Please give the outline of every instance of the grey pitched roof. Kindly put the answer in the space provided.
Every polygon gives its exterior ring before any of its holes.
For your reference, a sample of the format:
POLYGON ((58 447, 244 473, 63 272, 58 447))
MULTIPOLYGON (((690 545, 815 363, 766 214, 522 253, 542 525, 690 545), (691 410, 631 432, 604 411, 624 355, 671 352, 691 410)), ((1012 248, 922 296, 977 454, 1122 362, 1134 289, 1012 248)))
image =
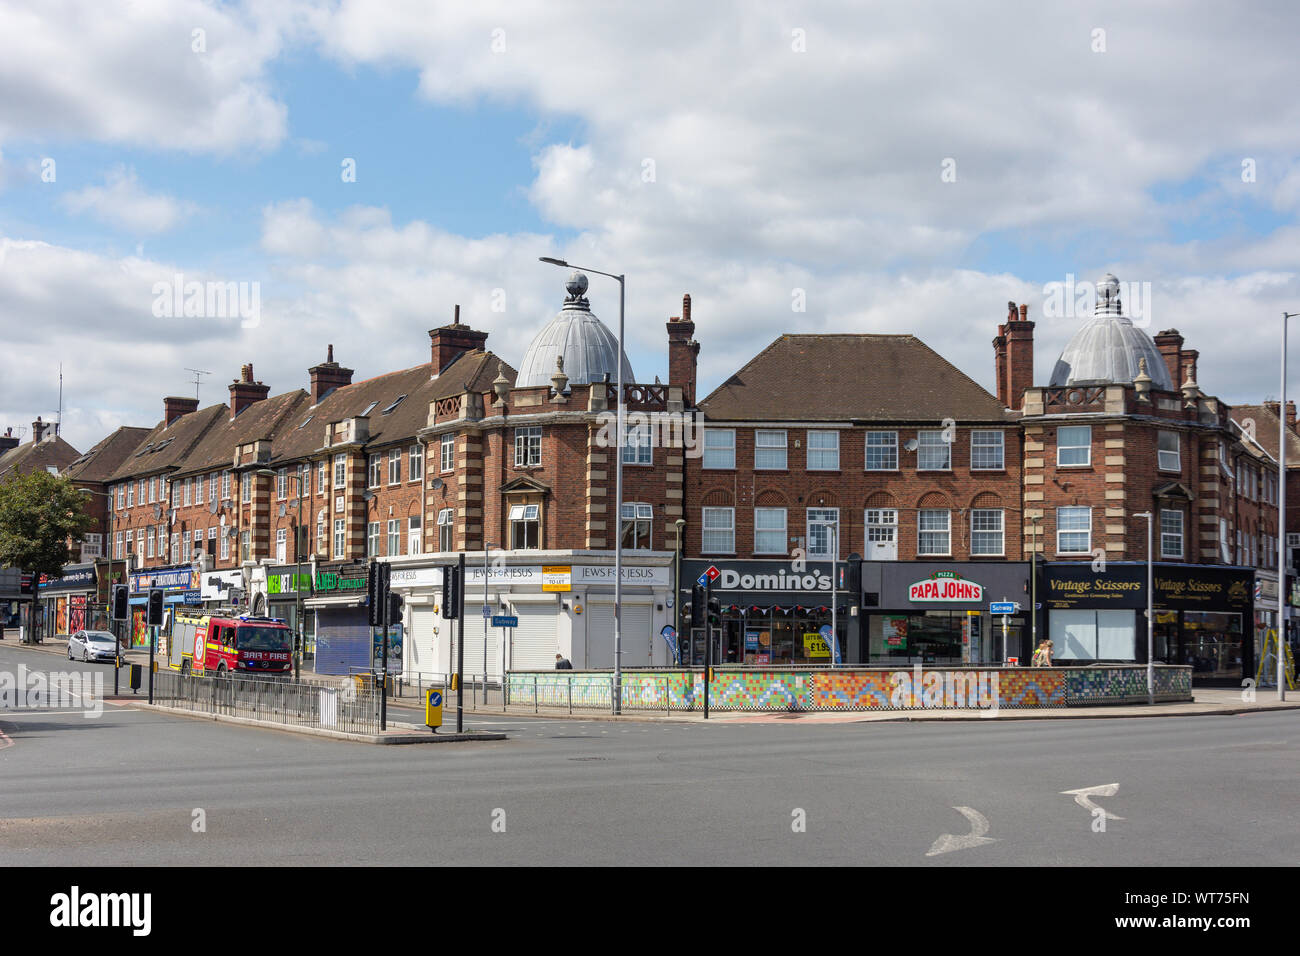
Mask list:
POLYGON ((102 482, 117 469, 140 444, 150 431, 148 427, 121 426, 72 463, 63 473, 71 478, 83 482, 102 482))
POLYGON ((29 442, 19 445, 7 451, 0 458, 0 479, 14 472, 28 473, 53 467, 60 473, 80 456, 80 452, 57 434, 39 441, 29 442))

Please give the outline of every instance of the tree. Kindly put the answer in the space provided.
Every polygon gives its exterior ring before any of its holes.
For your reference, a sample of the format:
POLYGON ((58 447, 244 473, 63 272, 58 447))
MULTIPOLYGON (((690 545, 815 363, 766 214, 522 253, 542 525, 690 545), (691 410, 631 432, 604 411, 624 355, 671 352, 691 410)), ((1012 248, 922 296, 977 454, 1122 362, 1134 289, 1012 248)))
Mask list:
POLYGON ((10 566, 38 575, 58 576, 71 556, 67 541, 79 539, 95 526, 95 519, 85 512, 87 496, 80 492, 70 479, 41 470, 24 474, 12 474, 0 483, 0 566, 10 566))

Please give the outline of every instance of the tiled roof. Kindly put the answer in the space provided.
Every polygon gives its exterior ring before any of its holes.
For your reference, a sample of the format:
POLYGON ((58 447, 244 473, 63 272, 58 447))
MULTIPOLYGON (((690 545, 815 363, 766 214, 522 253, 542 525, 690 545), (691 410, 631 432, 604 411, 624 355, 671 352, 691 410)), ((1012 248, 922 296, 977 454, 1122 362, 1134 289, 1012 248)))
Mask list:
POLYGON ((315 406, 299 408, 296 421, 289 423, 273 446, 273 461, 306 458, 325 445, 325 425, 369 413, 369 447, 412 439, 427 423, 429 402, 467 392, 487 392, 500 370, 513 384, 515 371, 492 352, 475 351, 464 354, 432 380, 429 363, 386 374, 336 389, 315 406), (401 396, 406 396, 390 412, 384 413, 401 396))
MULTIPOLYGON (((1230 416, 1239 425, 1253 429, 1254 438, 1274 461, 1278 460, 1278 441, 1281 424, 1278 416, 1267 405, 1241 405, 1231 407, 1230 416), (1253 426, 1245 426, 1246 421, 1253 421, 1253 426)), ((1300 436, 1292 430, 1288 430, 1286 452, 1288 469, 1300 467, 1300 436)), ((1251 448, 1251 443, 1247 440, 1246 446, 1251 448)))
POLYGON ((229 418, 229 409, 223 405, 224 414, 206 430, 201 439, 189 454, 178 465, 175 476, 183 476, 230 467, 236 446, 261 439, 270 440, 274 449, 288 432, 292 431, 303 416, 310 401, 309 394, 301 389, 252 403, 233 419, 229 418))
POLYGON ((80 453, 59 435, 37 442, 29 442, 16 446, 0 456, 0 479, 13 472, 28 473, 54 467, 60 472, 80 456, 80 453))
POLYGON ((140 444, 151 429, 143 427, 122 426, 98 443, 94 447, 71 464, 63 473, 69 477, 84 482, 101 482, 114 472, 140 444))
POLYGON ((168 426, 160 421, 106 480, 113 482, 155 474, 184 463, 188 455, 213 425, 230 412, 227 405, 214 405, 180 416, 168 426))
POLYGON ((698 404, 710 419, 724 421, 824 421, 939 422, 948 417, 958 421, 995 422, 1015 420, 996 398, 914 336, 859 334, 789 334, 781 336, 698 404))

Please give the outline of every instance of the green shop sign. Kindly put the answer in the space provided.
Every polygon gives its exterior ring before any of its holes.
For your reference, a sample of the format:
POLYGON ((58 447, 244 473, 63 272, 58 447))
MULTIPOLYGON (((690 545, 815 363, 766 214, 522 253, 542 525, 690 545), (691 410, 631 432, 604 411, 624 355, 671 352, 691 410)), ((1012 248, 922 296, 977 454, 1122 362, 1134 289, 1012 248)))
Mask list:
POLYGON ((316 593, 338 591, 365 590, 367 583, 366 577, 344 576, 331 572, 322 572, 315 575, 314 584, 310 574, 278 573, 267 574, 267 593, 273 595, 312 591, 316 593))

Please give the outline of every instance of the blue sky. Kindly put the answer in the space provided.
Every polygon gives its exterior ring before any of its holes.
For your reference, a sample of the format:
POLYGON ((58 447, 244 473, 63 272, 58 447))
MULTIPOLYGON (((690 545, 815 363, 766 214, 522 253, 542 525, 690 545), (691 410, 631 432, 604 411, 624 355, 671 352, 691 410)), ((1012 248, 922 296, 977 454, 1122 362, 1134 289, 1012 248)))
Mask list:
MULTIPOLYGON (((914 332, 986 387, 993 386, 990 340, 1010 298, 1041 312, 1045 284, 1115 272, 1125 281, 1151 282, 1160 317, 1203 351, 1201 384, 1231 401, 1257 401, 1272 392, 1257 376, 1258 358, 1273 349, 1273 316, 1300 307, 1296 262, 1300 128, 1289 39, 1300 19, 1287 5, 1265 4, 1250 18, 1196 2, 1179 10, 1109 2, 1081 10, 860 9, 850 3, 592 8, 581 3, 444 5, 338 2, 85 4, 67 0, 61 12, 30 0, 0 5, 0 307, 10 365, 0 384, 0 427, 52 410, 59 360, 66 366, 65 436, 87 446, 117 424, 152 424, 165 394, 188 392, 186 366, 212 369, 203 399, 218 402, 243 361, 277 392, 301 386, 328 341, 361 376, 427 361, 427 329, 447 320, 455 303, 511 363, 562 302, 564 274, 535 260, 545 254, 628 274, 628 353, 641 379, 666 375, 664 323, 693 294, 705 392, 784 331, 914 332), (152 286, 179 271, 193 279, 260 283, 263 316, 255 329, 216 316, 185 322, 151 316, 152 286), (57 161, 56 182, 40 181, 43 158, 57 161), (356 182, 341 181, 344 160, 356 160, 356 182)), ((1036 365, 1041 380, 1080 319, 1039 321, 1036 365)), ((592 308, 613 326, 616 287, 593 277, 592 308)))

